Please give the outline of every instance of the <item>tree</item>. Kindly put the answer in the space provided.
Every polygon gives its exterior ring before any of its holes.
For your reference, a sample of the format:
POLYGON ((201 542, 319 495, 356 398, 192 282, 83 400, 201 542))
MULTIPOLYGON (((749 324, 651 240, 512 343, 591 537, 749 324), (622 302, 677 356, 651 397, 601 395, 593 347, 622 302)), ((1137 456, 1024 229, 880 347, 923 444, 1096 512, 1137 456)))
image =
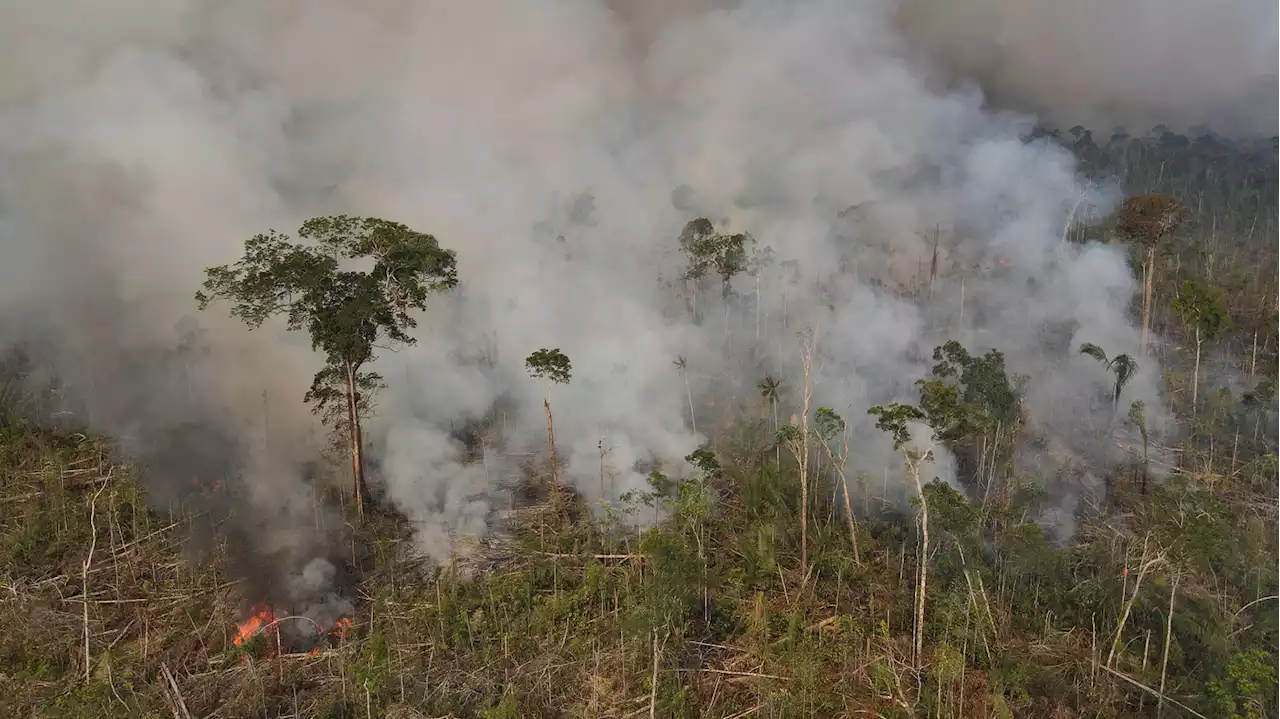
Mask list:
POLYGON ((759 249, 753 250, 747 264, 747 271, 754 280, 755 338, 758 343, 760 337, 762 303, 761 305, 761 279, 765 272, 769 270, 776 261, 776 255, 770 246, 759 249))
POLYGON ((839 414, 827 407, 819 407, 815 417, 815 427, 825 452, 840 478, 848 529, 856 563, 861 564, 859 545, 857 539, 856 522, 853 512, 845 469, 850 453, 850 439, 847 424, 839 414), (836 436, 840 436, 842 443, 841 452, 837 455, 832 449, 831 442, 836 436))
MULTIPOLYGON (((771 375, 766 375, 757 385, 761 395, 771 406, 773 418, 775 434, 779 431, 778 409, 779 393, 781 386, 781 381, 771 375)), ((775 458, 780 462, 780 454, 775 458)), ((775 447, 776 452, 780 451, 775 447)))
POLYGON ((1029 378, 1007 372, 1003 352, 992 349, 981 355, 970 354, 959 342, 953 340, 934 348, 932 375, 939 380, 955 384, 966 421, 961 425, 953 428, 942 438, 957 457, 976 456, 977 473, 975 479, 985 486, 983 493, 984 511, 997 482, 997 467, 1011 467, 1025 408, 1022 399, 1029 378))
POLYGON ((1146 250, 1146 258, 1143 267, 1144 287, 1141 341, 1140 352, 1145 353, 1147 349, 1154 278, 1156 252, 1159 245, 1190 218, 1190 210, 1176 198, 1160 195, 1145 195, 1126 199, 1119 214, 1115 231, 1121 236, 1141 244, 1146 250))
POLYGON ((689 381, 688 376, 688 365, 687 360, 682 354, 673 363, 681 373, 684 381, 688 403, 690 411, 691 426, 693 431, 697 433, 696 419, 689 381))
POLYGON ((1267 715, 1268 709, 1274 708, 1277 682, 1277 675, 1274 659, 1265 651, 1258 648, 1238 652, 1233 656, 1225 669, 1225 676, 1218 674, 1206 684, 1209 701, 1219 716, 1235 719, 1260 719, 1267 715))
POLYGON ((1123 389, 1132 379, 1136 375, 1139 366, 1132 356, 1125 354, 1120 354, 1110 359, 1104 350, 1098 345, 1091 343, 1083 343, 1078 351, 1095 359, 1115 376, 1112 395, 1113 403, 1113 411, 1118 408, 1119 400, 1123 389))
POLYGON ((923 463, 933 457, 934 447, 940 442, 964 436, 975 425, 971 407, 964 403, 958 387, 940 380, 919 380, 916 384, 920 392, 920 406, 916 406, 895 402, 868 409, 868 414, 877 418, 876 427, 892 436, 895 449, 902 452, 907 471, 914 483, 920 505, 920 550, 917 563, 917 582, 914 630, 914 655, 917 668, 922 660, 929 550, 929 505, 925 494, 921 471, 923 463), (909 426, 913 423, 924 423, 930 430, 923 452, 906 447, 912 441, 909 426))
POLYGON ((336 402, 345 398, 346 433, 352 463, 353 493, 358 511, 362 514, 367 498, 363 465, 360 416, 362 408, 367 409, 371 392, 381 385, 379 375, 361 369, 375 359, 374 348, 380 339, 411 346, 416 341, 407 332, 418 325, 410 310, 425 310, 428 297, 457 285, 455 253, 440 246, 434 237, 388 220, 340 216, 309 219, 298 229, 299 244, 273 230, 247 240, 243 258, 234 264, 207 268, 205 283, 195 297, 201 310, 218 299, 232 302, 231 315, 240 318, 251 328, 259 327, 271 316, 284 315, 290 331, 307 330, 314 349, 324 354, 326 365, 316 374, 304 400, 330 424, 343 414, 336 402), (350 269, 351 262, 373 260, 368 270, 350 269))
POLYGON ((1226 327, 1228 320, 1226 303, 1221 288, 1206 285, 1192 280, 1185 280, 1172 304, 1174 311, 1193 332, 1195 341, 1195 354, 1192 393, 1192 412, 1196 409, 1198 397, 1198 382, 1202 343, 1207 340, 1212 340, 1226 327))
POLYGON ((680 236, 680 245, 689 262, 684 278, 692 283, 692 299, 695 318, 697 317, 696 295, 699 281, 712 271, 720 276, 722 284, 722 299, 726 301, 725 327, 728 332, 728 298, 730 294, 732 277, 748 269, 749 250, 754 241, 750 235, 745 233, 728 234, 717 232, 709 219, 698 218, 687 223, 680 236))
POLYGON ((567 384, 571 378, 571 364, 569 358, 558 349, 543 348, 532 353, 526 360, 526 368, 532 377, 547 380, 547 385, 544 406, 547 423, 547 437, 550 459, 552 484, 556 481, 557 465, 554 438, 552 413, 549 401, 551 384, 567 384))
POLYGON ((1144 402, 1137 400, 1130 404, 1128 415, 1128 420, 1139 430, 1143 443, 1141 489, 1141 494, 1146 495, 1149 473, 1149 436, 1144 402))
POLYGON ((817 331, 813 328, 806 328, 801 334, 803 347, 802 368, 802 411, 798 418, 794 414, 790 424, 780 428, 777 433, 778 442, 787 446, 798 464, 801 495, 800 501, 801 551, 801 581, 803 587, 808 575, 808 487, 811 431, 809 427, 809 409, 812 396, 812 362, 817 343, 817 331))

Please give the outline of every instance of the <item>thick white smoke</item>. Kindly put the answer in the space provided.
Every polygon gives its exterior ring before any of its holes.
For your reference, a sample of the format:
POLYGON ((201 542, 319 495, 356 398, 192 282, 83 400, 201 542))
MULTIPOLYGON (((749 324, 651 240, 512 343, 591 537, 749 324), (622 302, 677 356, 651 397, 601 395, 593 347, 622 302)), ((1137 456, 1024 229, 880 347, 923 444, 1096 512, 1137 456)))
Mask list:
POLYGON ((913 44, 928 53, 951 79, 980 82, 995 100, 1037 112, 1065 129, 1079 123, 1102 133, 1123 125, 1138 133, 1160 123, 1182 132, 1194 126, 1210 126, 1221 135, 1274 137, 1277 130, 1277 62, 1280 9, 1270 0, 1123 0, 1116 2, 1021 0, 982 0, 959 3, 948 0, 899 0, 896 22, 913 44))
MULTIPOLYGON (((62 337, 64 372, 168 342, 207 266, 237 260, 244 239, 270 227, 287 232, 312 214, 369 214, 405 222, 456 250, 463 285, 424 316, 416 347, 384 353, 377 368, 389 382, 370 430, 388 497, 417 523, 422 550, 444 557, 457 534, 483 533, 514 455, 544 446, 543 384, 526 376, 523 358, 540 347, 559 347, 573 360, 573 382, 550 392, 564 472, 591 499, 641 487, 649 469, 683 473, 683 457, 707 439, 730 405, 760 402, 755 384, 766 371, 784 380, 784 418, 795 409, 800 371, 799 327, 819 329, 815 400, 846 415, 856 439, 856 468, 881 474, 893 450, 864 413, 872 403, 915 399, 911 382, 929 372, 931 348, 954 336, 976 352, 998 346, 1015 372, 1031 375, 1029 411, 1043 426, 1072 428, 1095 417, 1092 396, 1109 386, 1106 372, 1073 349, 1086 340, 1118 353, 1137 348, 1127 312, 1135 287, 1119 248, 1064 244, 1063 227, 1077 205, 1108 207, 1110 191, 1083 186, 1064 150, 1021 142, 1032 118, 988 111, 978 91, 940 92, 893 26, 892 5, 878 0, 672 4, 670 12, 626 10, 598 0, 476 0, 472 2, 190 0, 68 7, 24 0, 0 10, 0 39, 16 58, 0 76, 0 307, 62 337), (715 277, 699 295, 707 320, 695 326, 683 308, 677 238, 684 223, 701 214, 734 231, 749 231, 779 259, 759 278, 734 278, 735 308, 726 316, 715 277), (451 430, 496 410, 507 443, 479 462, 465 462, 451 430), (684 356, 699 423, 693 432, 684 378, 672 362, 684 356), (926 293, 936 245, 938 277, 926 293), (913 286, 919 303, 899 296, 913 286)), ((261 390, 300 402, 283 422, 303 433, 312 425, 299 400, 315 361, 302 345, 236 329, 219 310, 200 316, 214 329, 204 376, 249 428, 258 426, 261 390)), ((121 379, 155 418, 180 416, 183 409, 145 375, 121 379)), ((1157 367, 1146 361, 1129 392, 1155 411, 1157 367)), ((263 502, 289 500, 263 491, 263 502)))

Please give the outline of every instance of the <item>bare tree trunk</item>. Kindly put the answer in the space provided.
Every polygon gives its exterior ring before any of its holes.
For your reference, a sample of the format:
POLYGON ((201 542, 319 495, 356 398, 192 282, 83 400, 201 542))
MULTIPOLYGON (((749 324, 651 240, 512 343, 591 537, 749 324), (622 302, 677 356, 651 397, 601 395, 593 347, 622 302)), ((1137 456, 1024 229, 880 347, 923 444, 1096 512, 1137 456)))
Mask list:
POLYGON ((544 406, 547 422, 547 440, 550 458, 551 478, 551 483, 554 484, 556 480, 557 470, 557 460, 554 442, 553 422, 552 413, 549 402, 549 398, 544 398, 544 406))
MULTIPOLYGON (((778 410, 776 398, 772 398, 771 402, 773 413, 775 436, 777 435, 779 428, 778 410)), ((775 456, 776 468, 780 471, 780 445, 775 442, 775 456)))
POLYGON ((1140 354, 1144 356, 1147 352, 1153 289, 1154 266, 1156 246, 1153 242, 1148 248, 1147 260, 1144 267, 1144 288, 1140 354))
POLYGON ((758 344, 760 337, 761 314, 760 293, 760 272, 757 270, 755 278, 755 339, 758 344))
POLYGON ((91 501, 90 521, 91 529, 91 542, 85 559, 82 564, 83 638, 83 643, 85 666, 84 670, 86 683, 92 680, 92 659, 90 645, 89 616, 90 596, 87 582, 96 546, 96 503, 100 494, 106 489, 108 483, 104 483, 94 494, 91 501))
POLYGON ((658 681, 659 659, 660 654, 656 630, 651 630, 653 651, 652 656, 651 691, 649 705, 649 713, 650 719, 655 719, 657 707, 657 693, 658 681))
POLYGON ((682 372, 684 376, 684 381, 686 388, 686 393, 690 411, 691 426, 694 433, 697 433, 696 419, 689 381, 687 367, 682 372))
POLYGON ((1166 623, 1166 627, 1162 657, 1157 713, 1157 719, 1162 715, 1167 672, 1167 665, 1171 640, 1171 629, 1177 588, 1181 576, 1175 572, 1172 580, 1169 608, 1166 623))
POLYGON ((800 519, 802 539, 801 546, 801 583, 802 589, 808 576, 807 516, 808 512, 808 477, 810 446, 810 434, 808 426, 808 420, 812 389, 810 379, 812 356, 817 343, 816 332, 811 329, 804 343, 803 374, 803 396, 801 424, 801 449, 800 464, 801 506, 800 519))
POLYGON ((916 487, 920 501, 921 510, 919 518, 921 529, 921 551, 918 560, 918 573, 914 634, 914 660, 916 668, 920 667, 922 659, 923 636, 925 615, 925 605, 927 586, 927 567, 929 554, 928 503, 924 494, 920 476, 921 464, 928 456, 932 449, 932 443, 924 452, 914 457, 908 456, 907 463, 916 487))
POLYGON ((1249 373, 1251 378, 1256 376, 1256 370, 1258 346, 1258 332, 1256 329, 1253 335, 1252 352, 1250 364, 1250 371, 1249 373))
POLYGON ((843 491, 843 500, 851 543, 854 554, 856 564, 861 565, 860 551, 857 536, 856 521, 852 509, 850 495, 847 480, 842 470, 840 475, 843 491))
POLYGON ((362 456, 362 441, 356 390, 356 368, 348 361, 345 365, 346 373, 348 422, 349 434, 349 448, 351 457, 353 476, 353 493, 358 515, 363 517, 365 508, 366 495, 362 456))
POLYGON ((856 564, 861 565, 859 546, 857 538, 856 523, 852 508, 848 484, 844 468, 849 452, 849 439, 846 427, 843 453, 838 462, 828 444, 823 445, 831 464, 837 472, 843 493, 843 503, 852 547, 856 564))
POLYGON ((1193 415, 1197 408, 1198 404, 1198 379, 1202 345, 1200 328, 1196 327, 1195 334, 1196 350, 1194 363, 1193 376, 1193 382, 1192 411, 1193 415))
POLYGON ((1144 539, 1142 562, 1140 566, 1133 591, 1126 599, 1108 655, 1104 664, 1105 668, 1111 668, 1115 654, 1120 643, 1122 635, 1133 605, 1137 598, 1146 572, 1162 558, 1158 556, 1148 560, 1147 547, 1147 539, 1144 539))

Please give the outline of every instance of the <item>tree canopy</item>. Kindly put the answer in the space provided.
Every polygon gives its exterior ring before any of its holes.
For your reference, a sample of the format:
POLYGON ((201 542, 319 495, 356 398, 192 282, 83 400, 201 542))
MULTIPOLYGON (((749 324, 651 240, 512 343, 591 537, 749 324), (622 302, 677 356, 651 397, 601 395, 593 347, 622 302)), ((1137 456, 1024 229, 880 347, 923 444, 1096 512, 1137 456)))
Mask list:
POLYGON ((304 398, 328 422, 343 414, 333 403, 344 396, 358 505, 363 502, 359 415, 368 409, 368 396, 382 384, 376 373, 362 373, 360 368, 373 359, 375 346, 382 339, 409 345, 416 341, 407 332, 418 325, 411 311, 424 310, 429 296, 457 285, 455 253, 441 247, 434 237, 384 219, 332 216, 310 219, 298 229, 299 243, 273 230, 247 240, 242 259, 233 264, 209 268, 201 290, 195 294, 200 310, 217 300, 231 301, 231 315, 242 319, 250 328, 258 328, 270 317, 283 315, 290 331, 306 330, 314 348, 327 359, 304 398))

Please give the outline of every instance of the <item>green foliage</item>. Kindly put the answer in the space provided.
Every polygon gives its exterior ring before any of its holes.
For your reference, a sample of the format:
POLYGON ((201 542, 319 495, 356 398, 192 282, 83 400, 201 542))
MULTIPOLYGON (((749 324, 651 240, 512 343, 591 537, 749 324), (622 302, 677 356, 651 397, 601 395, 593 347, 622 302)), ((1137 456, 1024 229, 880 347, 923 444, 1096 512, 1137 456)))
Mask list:
POLYGON ((405 225, 380 219, 333 216, 310 219, 299 228, 298 238, 308 244, 290 242, 290 237, 271 231, 247 240, 243 258, 234 264, 209 268, 196 299, 201 310, 216 300, 230 300, 232 316, 241 318, 250 328, 258 328, 270 317, 283 314, 291 331, 306 330, 314 348, 326 356, 327 366, 317 374, 305 399, 320 411, 343 392, 349 372, 367 393, 379 385, 376 375, 355 376, 361 366, 373 359, 375 344, 383 337, 402 344, 415 343, 408 331, 418 325, 411 311, 425 309, 429 295, 455 287, 457 280, 455 254, 440 247, 435 237, 408 229, 405 225), (373 261, 369 270, 350 269, 351 263, 373 261))
POLYGON ((1277 674, 1275 657, 1260 649, 1238 652, 1233 656, 1226 668, 1225 674, 1209 681, 1207 687, 1210 700, 1218 716, 1231 719, 1263 719, 1275 708, 1277 693, 1277 674))
POLYGON ((1124 388, 1137 374, 1139 366, 1136 360, 1130 354, 1120 354, 1111 359, 1099 345, 1085 342, 1080 347, 1078 352, 1089 356, 1103 364, 1104 368, 1113 373, 1115 378, 1112 398, 1113 408, 1118 408, 1120 396, 1124 388))
POLYGON ((776 433, 776 441, 780 444, 786 444, 795 442, 801 440, 803 436, 803 431, 798 425, 792 424, 787 424, 779 427, 776 433))
POLYGON ((1171 303, 1174 311, 1184 323, 1195 332, 1199 341, 1213 340, 1228 326, 1229 316, 1223 292, 1219 287, 1209 285, 1192 280, 1185 280, 1171 303))
POLYGON ((1145 404, 1140 400, 1135 400, 1130 406, 1128 413, 1127 418, 1139 431, 1142 437, 1144 444, 1148 442, 1148 434, 1145 404))
POLYGON ((1242 396, 1241 401, 1244 406, 1251 409, 1265 409, 1274 405, 1277 395, 1277 384, 1275 379, 1270 377, 1264 377, 1257 383, 1253 389, 1245 392, 1242 396))
POLYGON ((847 427, 844 420, 839 414, 827 407, 820 407, 815 416, 815 432, 823 441, 827 441, 843 433, 847 427))
POLYGON ((544 379, 554 383, 566 384, 570 381, 572 368, 569 358, 558 349, 551 349, 543 348, 532 353, 526 360, 526 369, 532 377, 544 379))
POLYGON ((761 397, 772 404, 777 402, 779 398, 779 392, 782 385, 781 381, 771 375, 767 375, 756 385, 761 397))
POLYGON ((728 296, 732 277, 747 270, 749 251, 755 240, 748 234, 742 233, 732 234, 718 233, 711 221, 705 218, 698 218, 687 223, 680 236, 680 246, 688 261, 686 277, 690 279, 700 279, 713 270, 721 277, 724 297, 728 296))
POLYGON ((890 434, 893 439, 895 449, 900 449, 912 439, 907 425, 911 422, 917 422, 926 420, 926 414, 914 406, 893 402, 883 406, 875 406, 868 409, 868 414, 877 418, 876 424, 877 428, 890 434))
POLYGON ((721 467, 715 453, 712 448, 705 446, 699 448, 685 457, 685 460, 699 469, 705 479, 717 479, 721 472, 721 467))
POLYGON ((514 694, 508 692, 503 694, 499 702, 493 706, 482 711, 479 715, 481 719, 519 719, 520 715, 518 709, 518 705, 514 694))
POLYGON ((939 379, 954 379, 963 389, 961 398, 967 406, 972 421, 986 426, 998 421, 1008 426, 1016 421, 1021 395, 1021 388, 1028 378, 1021 376, 1010 376, 1006 371, 1003 353, 993 349, 979 357, 971 356, 959 342, 952 340, 934 349, 933 358, 936 363, 931 372, 939 379))
MULTIPOLYGON (((991 416, 984 405, 992 399, 979 391, 975 391, 975 397, 984 404, 976 404, 965 401, 961 387, 938 379, 916 381, 920 397, 919 407, 896 402, 869 408, 867 413, 877 418, 876 427, 892 436, 896 450, 900 449, 911 440, 908 424, 921 421, 932 429, 932 439, 951 442, 978 433, 987 425, 991 416)), ((943 367, 944 376, 950 376, 948 367, 943 367)))

